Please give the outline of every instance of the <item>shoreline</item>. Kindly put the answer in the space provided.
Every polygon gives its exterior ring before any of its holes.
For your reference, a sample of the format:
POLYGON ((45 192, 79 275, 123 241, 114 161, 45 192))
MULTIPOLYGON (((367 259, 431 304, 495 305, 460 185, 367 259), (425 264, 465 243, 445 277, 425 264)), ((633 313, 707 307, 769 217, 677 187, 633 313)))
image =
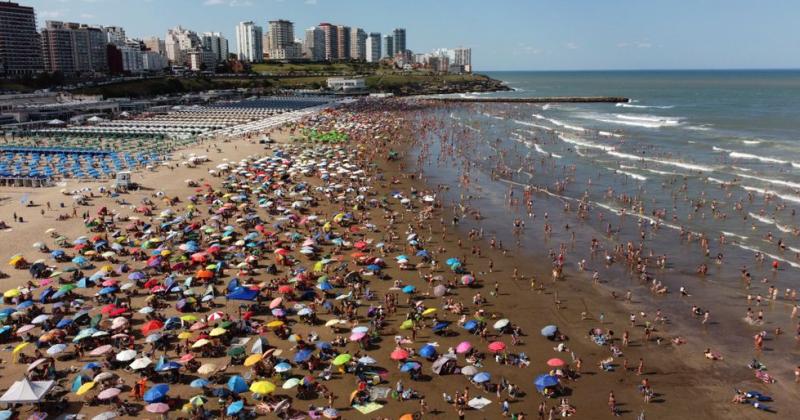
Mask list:
MULTIPOLYGON (((460 257, 464 255, 469 269, 479 274, 484 287, 474 290, 458 288, 458 296, 467 301, 472 293, 477 291, 487 295, 495 279, 500 283, 500 296, 491 299, 487 308, 501 316, 506 315, 522 326, 525 333, 523 346, 533 362, 530 368, 516 369, 487 362, 493 372, 499 372, 521 387, 528 395, 519 402, 512 404, 512 411, 524 411, 530 419, 535 417, 535 405, 540 401, 531 385, 534 376, 547 368, 542 361, 552 357, 563 356, 550 350, 553 344, 537 335, 542 325, 557 323, 571 338, 567 343, 577 356, 584 359, 584 376, 568 385, 575 390, 569 399, 578 409, 579 417, 598 407, 606 411, 605 399, 609 390, 613 390, 629 416, 637 415, 643 406, 648 418, 684 418, 700 415, 704 418, 761 418, 761 412, 729 404, 730 390, 725 377, 711 367, 713 383, 700 383, 699 377, 710 368, 699 363, 689 366, 684 363, 693 357, 680 358, 681 349, 651 352, 658 345, 648 344, 642 349, 631 345, 631 366, 638 355, 645 354, 646 377, 650 378, 656 391, 666 402, 644 405, 635 387, 641 378, 632 373, 597 371, 596 362, 601 358, 600 349, 587 339, 585 331, 597 323, 596 319, 581 320, 580 311, 590 314, 605 313, 604 328, 624 329, 628 309, 619 303, 597 295, 596 291, 579 280, 581 276, 568 272, 567 279, 554 284, 548 280, 548 269, 546 262, 525 258, 530 254, 511 251, 507 256, 498 251, 484 251, 483 257, 469 256, 470 251, 457 245, 459 241, 469 246, 471 242, 463 230, 471 223, 467 222, 455 229, 448 227, 449 237, 443 242, 436 239, 440 231, 432 230, 431 246, 445 246, 450 254, 460 257), (523 274, 533 274, 546 289, 541 293, 531 289, 527 278, 515 281, 509 277, 514 266, 518 266, 523 274), (708 390, 702 401, 695 401, 696 406, 680 403, 696 397, 699 389, 708 390), (491 274, 487 266, 489 255, 497 263, 491 274), (557 290, 561 309, 556 309, 553 303, 557 290)), ((213 160, 193 170, 170 171, 162 167, 156 172, 134 173, 134 180, 146 186, 157 185, 170 195, 186 194, 188 188, 182 184, 185 173, 207 177, 202 170, 213 168, 224 156, 233 162, 264 149, 262 145, 254 144, 255 135, 216 145, 209 143, 174 152, 178 154, 205 149, 213 160), (218 153, 212 149, 217 146, 224 152, 218 153)), ((401 151, 403 157, 399 163, 377 159, 376 151, 371 152, 379 171, 387 178, 397 177, 399 184, 375 185, 380 194, 386 194, 394 189, 436 190, 436 186, 427 184, 427 178, 410 180, 408 168, 418 169, 409 160, 415 142, 406 140, 401 151)), ((441 392, 453 392, 453 387, 433 381, 419 384, 419 389, 428 396, 428 404, 447 418, 453 411, 441 402, 441 392)), ((26 216, 31 222, 16 231, 21 249, 29 247, 26 238, 43 235, 43 224, 53 224, 52 219, 38 220, 38 215, 26 216)), ((378 415, 402 414, 410 404, 389 403, 378 415)), ((56 195, 58 186, 31 196, 38 204, 56 195)), ((453 214, 447 205, 436 215, 447 221, 453 214)), ((496 404, 491 404, 483 415, 495 417, 499 412, 496 404)), ((73 226, 63 234, 76 235, 82 232, 82 226, 73 226)), ((2 203, 0 209, 18 210, 19 204, 2 203)), ((394 278, 408 277, 407 273, 393 269, 391 273, 394 278)), ((784 413, 788 409, 780 402, 774 405, 784 413)), ((385 285, 378 283, 375 290, 385 292, 385 285)), ((632 342, 640 341, 638 333, 632 335, 632 342)), ((458 386, 468 383, 458 376, 458 386)), ((394 147, 397 143, 384 142, 385 146, 394 147)), ((468 419, 480 413, 469 411, 468 419)), ((0 235, 10 236, 14 231, 0 235)), ((498 400, 489 394, 490 400, 498 400)))

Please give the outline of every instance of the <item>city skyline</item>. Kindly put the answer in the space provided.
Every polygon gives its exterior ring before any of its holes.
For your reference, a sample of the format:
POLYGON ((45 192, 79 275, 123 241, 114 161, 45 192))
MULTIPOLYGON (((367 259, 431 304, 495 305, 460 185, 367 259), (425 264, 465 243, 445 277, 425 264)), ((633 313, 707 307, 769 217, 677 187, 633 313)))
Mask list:
MULTIPOLYGON (((130 36, 140 38, 160 36, 169 28, 180 25, 198 32, 220 32, 229 40, 236 39, 234 29, 239 22, 251 20, 266 29, 269 20, 286 19, 293 21, 298 29, 327 22, 388 34, 398 26, 409 31, 408 48, 414 51, 429 51, 446 46, 472 47, 477 70, 555 70, 769 68, 800 68, 800 44, 793 26, 800 9, 785 0, 764 5, 742 0, 707 0, 689 9, 678 7, 672 2, 642 3, 628 0, 607 4, 582 0, 565 3, 540 1, 495 3, 489 9, 484 1, 468 0, 459 2, 445 1, 418 7, 384 8, 363 0, 340 2, 325 0, 178 0, 165 4, 148 0, 32 0, 20 2, 37 10, 37 27, 43 27, 46 19, 124 27, 130 36), (475 31, 479 27, 490 28, 495 26, 503 30, 475 31)), ((296 29, 295 36, 301 38, 302 34, 296 29)))

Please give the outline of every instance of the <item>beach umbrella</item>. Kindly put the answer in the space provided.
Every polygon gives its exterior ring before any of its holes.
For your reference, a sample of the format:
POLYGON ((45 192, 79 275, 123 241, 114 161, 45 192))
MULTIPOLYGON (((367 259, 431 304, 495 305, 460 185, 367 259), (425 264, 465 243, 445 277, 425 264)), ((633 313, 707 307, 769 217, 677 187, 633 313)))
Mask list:
POLYGON ((103 345, 96 348, 92 350, 89 354, 93 356, 99 356, 109 352, 114 348, 109 344, 106 345, 103 345))
POLYGON ((505 328, 510 324, 510 320, 503 318, 505 319, 501 319, 494 323, 493 328, 497 330, 501 330, 505 328))
POLYGON ((157 320, 153 320, 146 322, 141 328, 142 333, 145 335, 149 334, 151 332, 159 330, 164 327, 164 325, 161 321, 157 320))
POLYGON ((553 325, 549 325, 542 328, 541 333, 542 336, 549 337, 554 336, 558 330, 557 326, 553 325))
POLYGON ((248 388, 246 381, 242 377, 238 375, 233 375, 235 376, 230 377, 227 383, 227 388, 231 391, 235 393, 239 393, 246 392, 248 388))
POLYGON ((219 368, 216 364, 210 363, 208 363, 203 365, 199 368, 197 372, 202 375, 207 375, 216 372, 219 368))
POLYGON ((440 332, 444 330, 449 326, 450 322, 448 321, 439 321, 433 326, 432 331, 435 332, 440 332))
POLYGON ((156 403, 151 403, 144 407, 147 412, 158 414, 162 414, 168 412, 170 409, 168 404, 158 402, 156 403))
POLYGON ((551 375, 544 374, 539 376, 535 379, 534 383, 538 391, 541 392, 548 387, 552 387, 558 385, 558 378, 551 375))
POLYGON ((207 387, 210 383, 209 381, 203 378, 199 378, 194 380, 190 383, 190 387, 195 388, 203 388, 207 387))
POLYGON ((159 402, 163 400, 167 395, 170 389, 169 385, 165 384, 156 384, 145 392, 143 399, 145 402, 152 403, 159 402))
POLYGON ((294 362, 297 363, 302 363, 308 360, 311 356, 314 350, 310 349, 301 349, 296 355, 295 353, 294 362))
POLYGON ((416 288, 415 287, 411 285, 407 285, 402 288, 402 292, 406 294, 411 294, 415 292, 416 290, 416 288))
POLYGON ((408 361, 403 364, 400 369, 401 372, 407 372, 419 370, 421 366, 418 362, 414 361, 408 361))
POLYGON ((325 418, 332 419, 336 419, 340 416, 337 410, 333 408, 325 408, 327 409, 323 410, 322 414, 325 418))
POLYGON ((76 392, 77 393, 75 394, 80 396, 85 394, 94 387, 96 383, 94 381, 90 381, 81 385, 76 392))
POLYGON ((507 348, 506 347, 505 343, 499 341, 495 341, 491 343, 490 343, 488 347, 488 348, 491 352, 496 353, 503 351, 507 348))
POLYGON ((119 388, 109 388, 102 391, 98 394, 97 398, 101 400, 106 400, 111 399, 117 396, 122 392, 119 388))
POLYGON ((475 374, 472 378, 472 380, 476 383, 481 383, 488 382, 491 378, 490 374, 486 372, 482 372, 475 374))
POLYGON ((350 341, 358 341, 366 337, 366 333, 362 332, 355 332, 349 337, 350 341))
POLYGON ((143 357, 135 360, 129 365, 131 369, 136 370, 144 369, 145 368, 152 364, 152 360, 147 357, 143 357))
POLYGON ((393 360, 397 361, 404 360, 408 358, 409 354, 406 350, 399 348, 398 348, 391 352, 390 357, 393 360))
POLYGON ((296 378, 289 378, 282 386, 282 388, 286 390, 293 388, 300 384, 300 379, 296 378))
POLYGON ((257 337, 255 342, 251 347, 251 353, 255 354, 256 353, 264 353, 268 347, 269 345, 267 339, 263 337, 257 337))
POLYGON ((472 349, 472 345, 468 341, 464 341, 460 343, 459 343, 456 348, 456 352, 459 354, 467 353, 468 351, 472 349))
POLYGON ((104 371, 96 375, 93 379, 96 382, 101 382, 104 380, 115 378, 116 374, 108 371, 104 371))
POLYGON ((244 401, 242 400, 238 400, 229 405, 226 410, 226 414, 230 416, 236 415, 238 413, 244 408, 244 401))
MULTIPOLYGON (((263 359, 263 354, 257 353, 256 354, 252 354, 245 359, 244 364, 245 367, 250 367, 257 364, 258 363, 263 359)), ((242 347, 237 347, 241 349, 243 354, 244 350, 242 347)))
POLYGON ((466 376, 472 376, 478 373, 477 367, 469 365, 471 366, 466 366, 461 369, 461 373, 466 376))
POLYGON ((562 367, 565 365, 565 361, 559 358, 552 358, 547 361, 547 365, 551 367, 562 367))
POLYGON ((274 366, 274 370, 279 373, 283 373, 288 371, 292 369, 292 367, 289 363, 283 362, 281 362, 274 366))
POLYGON ((207 400, 206 400, 204 396, 200 395, 196 395, 189 399, 189 403, 193 405, 194 406, 201 406, 205 404, 207 400))
POLYGON ((471 331, 475 330, 478 326, 478 322, 475 320, 467 320, 462 326, 465 330, 470 331, 471 331))
POLYGON ((333 366, 339 366, 343 365, 347 363, 352 359, 352 355, 348 353, 344 353, 336 356, 332 362, 333 366))
POLYGON ((67 344, 56 344, 47 349, 47 354, 53 356, 62 352, 67 348, 67 344))
POLYGON ((423 357, 429 359, 435 357, 437 352, 435 347, 432 345, 428 344, 419 349, 418 354, 423 357))
POLYGON ((249 388, 250 391, 256 394, 265 395, 270 394, 275 391, 276 387, 274 384, 268 381, 258 381, 251 384, 249 388))

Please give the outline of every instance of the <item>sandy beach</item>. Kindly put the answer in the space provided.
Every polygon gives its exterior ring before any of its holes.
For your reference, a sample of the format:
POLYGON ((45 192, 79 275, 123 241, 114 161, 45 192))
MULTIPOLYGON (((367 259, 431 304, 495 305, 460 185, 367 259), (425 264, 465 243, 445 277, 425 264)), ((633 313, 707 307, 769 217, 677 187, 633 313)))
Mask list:
MULTIPOLYGON (((480 409, 464 408, 465 419, 501 418, 501 403, 506 399, 517 418, 548 418, 551 407, 561 406, 565 397, 576 418, 612 418, 608 393, 613 392, 616 411, 625 418, 670 419, 695 418, 764 418, 775 415, 730 402, 735 388, 783 396, 767 404, 781 416, 790 416, 796 392, 792 383, 765 384, 756 382, 747 366, 703 357, 703 342, 672 343, 679 335, 670 323, 639 317, 631 323, 630 314, 640 312, 637 302, 612 297, 604 288, 593 286, 590 273, 565 272, 553 281, 550 264, 523 250, 501 250, 486 237, 470 234, 470 228, 480 229, 480 220, 454 223, 449 204, 438 201, 442 191, 427 183, 409 153, 420 145, 415 131, 427 128, 413 125, 426 110, 393 100, 362 105, 346 115, 337 115, 351 139, 342 146, 362 173, 341 182, 383 204, 359 206, 354 193, 326 194, 314 188, 328 186, 317 174, 294 173, 287 184, 307 183, 315 205, 296 214, 319 216, 318 225, 285 227, 285 232, 302 232, 302 239, 311 238, 339 213, 352 211, 357 216, 356 231, 337 224, 333 229, 349 242, 365 241, 365 255, 382 258, 386 265, 377 276, 361 271, 374 300, 353 299, 356 315, 337 332, 323 324, 335 316, 318 307, 319 324, 305 324, 293 313, 283 318, 302 341, 314 334, 318 341, 333 342, 340 336, 346 344, 336 347, 336 353, 372 357, 385 371, 375 388, 411 388, 418 397, 400 401, 389 396, 375 400, 382 407, 363 415, 350 406, 349 397, 360 385, 354 374, 333 370, 330 380, 319 381, 334 397, 298 396, 297 390, 280 388, 287 376, 273 371, 258 380, 269 380, 279 387, 270 397, 277 400, 290 399, 295 417, 308 415, 309 406, 335 408, 342 418, 398 418, 412 412, 424 418, 457 418, 459 410, 442 395, 469 394, 468 400, 481 396, 492 402, 480 409), (467 341, 483 355, 479 370, 490 374, 489 384, 507 384, 504 389, 479 386, 460 373, 439 376, 431 371, 431 360, 410 356, 422 365, 420 376, 414 381, 392 358, 398 335, 402 347, 418 352, 428 343, 441 355, 467 341), (546 399, 536 390, 534 379, 555 369, 547 364, 552 358, 563 361, 560 396, 546 399), (385 296, 396 295, 396 311, 387 311, 382 328, 374 328, 366 308, 387 303, 385 296), (507 347, 497 354, 527 355, 526 363, 498 363, 488 346, 497 341, 507 347), (418 305, 437 310, 415 322, 415 332, 400 327, 418 305), (352 327, 367 326, 374 335, 368 344, 347 340, 352 327), (458 325, 477 317, 487 320, 485 334, 472 334, 458 325), (557 342, 541 336, 541 329, 555 324, 566 340, 557 342), (491 327, 504 318, 521 334, 491 327), (424 247, 438 263, 434 266, 415 255, 424 247), (438 322, 450 322, 445 334, 436 334, 431 328, 438 322), (402 270, 395 256, 408 254, 411 267, 402 270), (465 271, 452 271, 445 260, 457 258, 465 271), (594 330, 606 343, 597 345, 588 332, 594 330), (447 285, 447 295, 437 298, 437 285, 447 285), (473 276, 476 284, 464 285, 463 276, 473 276), (401 288, 412 285, 417 291, 406 295, 401 288), (398 193, 413 200, 404 204, 396 197, 398 193), (606 359, 613 370, 606 371, 599 365, 606 359), (418 240, 415 246, 405 239, 413 233, 418 240), (538 415, 540 403, 545 403, 544 417, 538 415), (517 389, 510 397, 507 383, 517 389), (374 245, 381 241, 391 246, 380 248, 374 245), (398 153, 396 159, 387 159, 391 151, 398 153), (619 354, 612 357, 612 344, 619 354), (424 196, 438 197, 424 202, 424 196)), ((189 195, 225 190, 223 176, 210 176, 208 171, 223 163, 270 156, 278 149, 297 154, 321 145, 291 142, 292 128, 270 133, 276 144, 258 144, 259 134, 200 144, 173 155, 208 155, 209 161, 196 167, 177 166, 133 173, 133 180, 144 188, 120 196, 127 206, 97 192, 106 183, 66 181, 54 187, 38 189, 0 188, 0 216, 10 227, 0 233, 2 261, 21 253, 29 263, 44 257, 47 265, 62 269, 69 264, 55 262, 31 245, 42 240, 51 250, 59 248, 45 231, 52 228, 67 239, 91 234, 80 217, 84 211, 94 215, 103 207, 118 215, 138 217, 147 222, 167 208, 183 215, 189 195), (59 192, 92 188, 88 206, 73 207, 72 198, 59 192), (133 211, 146 196, 156 203, 151 217, 133 211), (179 198, 181 202, 165 203, 163 197, 179 198), (197 186, 188 186, 185 180, 196 180, 197 186), (15 223, 13 215, 25 219, 15 223)), ((309 271, 323 258, 350 262, 358 249, 315 240, 318 249, 313 260, 299 253, 300 244, 285 244, 297 264, 284 267, 272 251, 259 255, 255 271, 239 276, 239 281, 254 284, 265 299, 262 307, 282 294, 289 313, 295 297, 276 292, 302 267, 309 271), (277 272, 268 275, 266 266, 277 264, 277 272)), ((83 405, 85 398, 98 394, 100 386, 81 397, 69 390, 78 369, 90 362, 104 359, 87 354, 76 361, 70 334, 67 349, 55 362, 56 376, 70 405, 60 414, 79 414, 88 419, 114 408, 109 404, 83 405)), ((25 376, 29 364, 16 362, 12 351, 22 340, 15 333, 2 336, 0 393, 25 376)), ((204 393, 188 385, 201 376, 181 366, 178 382, 170 384, 169 397, 180 399, 166 415, 171 418, 198 416, 180 408, 193 396, 204 393)), ((217 294, 212 306, 197 312, 178 313, 174 299, 165 297, 158 312, 166 318, 191 314, 202 318, 218 310, 238 322, 241 304, 217 294)), ((151 294, 144 288, 131 298, 127 313, 137 353, 151 349, 140 329, 147 320, 138 312, 151 294)), ((261 335, 291 363, 294 377, 317 376, 328 362, 310 374, 301 363, 292 362, 298 343, 276 336, 275 331, 263 330, 261 335)), ((141 410, 134 417, 158 419, 159 415, 142 410, 146 404, 132 395, 132 387, 141 377, 128 369, 117 368, 121 397, 141 410)), ((25 286, 32 280, 28 271, 4 265, 3 291, 25 286)), ((224 387, 231 375, 256 380, 252 368, 231 364, 213 387, 224 387)), ((213 287, 222 291, 238 271, 228 266, 214 277, 213 287)), ((262 217, 265 227, 278 223, 278 212, 265 211, 250 201, 248 209, 262 217)), ((209 355, 191 351, 200 364, 228 365, 230 357, 209 355)), ((150 357, 176 360, 186 353, 175 349, 178 339, 150 357)), ((227 351, 234 338, 248 338, 247 354, 259 333, 237 331, 236 337, 226 337, 221 346, 227 351)), ((102 305, 91 300, 96 289, 73 289, 74 295, 84 295, 93 317, 102 305)), ((219 399, 209 395, 203 407, 211 417, 221 417, 219 399)), ((213 206, 200 200, 193 218, 206 220, 213 206)), ((266 309, 251 318, 264 325, 277 318, 266 309)), ((121 255, 115 266, 125 262, 135 271, 146 264, 121 255)), ((350 285, 336 285, 338 295, 365 292, 350 285)), ((29 404, 15 409, 21 419, 33 413, 29 404)), ((255 409, 258 402, 246 391, 244 407, 255 409)), ((470 365, 460 353, 455 360, 459 368, 470 365)), ((32 357, 36 346, 32 344, 20 352, 32 357)), ((51 314, 53 301, 40 305, 46 314, 51 314)), ((166 271, 151 274, 159 282, 165 281, 166 271)), ((88 275, 107 262, 96 260, 88 275)), ((237 238, 250 230, 236 226, 237 238)), ((34 281, 34 297, 44 289, 34 281)), ((326 266, 324 274, 333 277, 338 274, 326 266)), ((188 275, 180 273, 176 280, 181 284, 188 275)), ((112 322, 104 314, 100 326, 112 322)), ((115 277, 124 282, 127 273, 115 277)), ((113 349, 117 354, 128 344, 113 349)), ((15 307, 10 300, 3 307, 15 307)))

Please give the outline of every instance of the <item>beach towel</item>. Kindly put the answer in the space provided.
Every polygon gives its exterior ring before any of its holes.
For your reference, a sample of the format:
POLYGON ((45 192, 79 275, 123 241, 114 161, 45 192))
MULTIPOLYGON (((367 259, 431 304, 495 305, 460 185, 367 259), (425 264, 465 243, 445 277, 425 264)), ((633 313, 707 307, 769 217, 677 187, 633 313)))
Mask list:
POLYGON ((384 406, 375 402, 371 402, 365 405, 356 405, 352 406, 362 414, 368 414, 378 410, 382 408, 384 406))
POLYGON ((470 407, 479 410, 485 407, 491 403, 492 401, 487 399, 483 397, 477 397, 472 399, 466 404, 470 407))
POLYGON ((390 394, 392 390, 387 387, 374 387, 369 390, 369 394, 370 400, 374 401, 381 400, 385 400, 390 394))

